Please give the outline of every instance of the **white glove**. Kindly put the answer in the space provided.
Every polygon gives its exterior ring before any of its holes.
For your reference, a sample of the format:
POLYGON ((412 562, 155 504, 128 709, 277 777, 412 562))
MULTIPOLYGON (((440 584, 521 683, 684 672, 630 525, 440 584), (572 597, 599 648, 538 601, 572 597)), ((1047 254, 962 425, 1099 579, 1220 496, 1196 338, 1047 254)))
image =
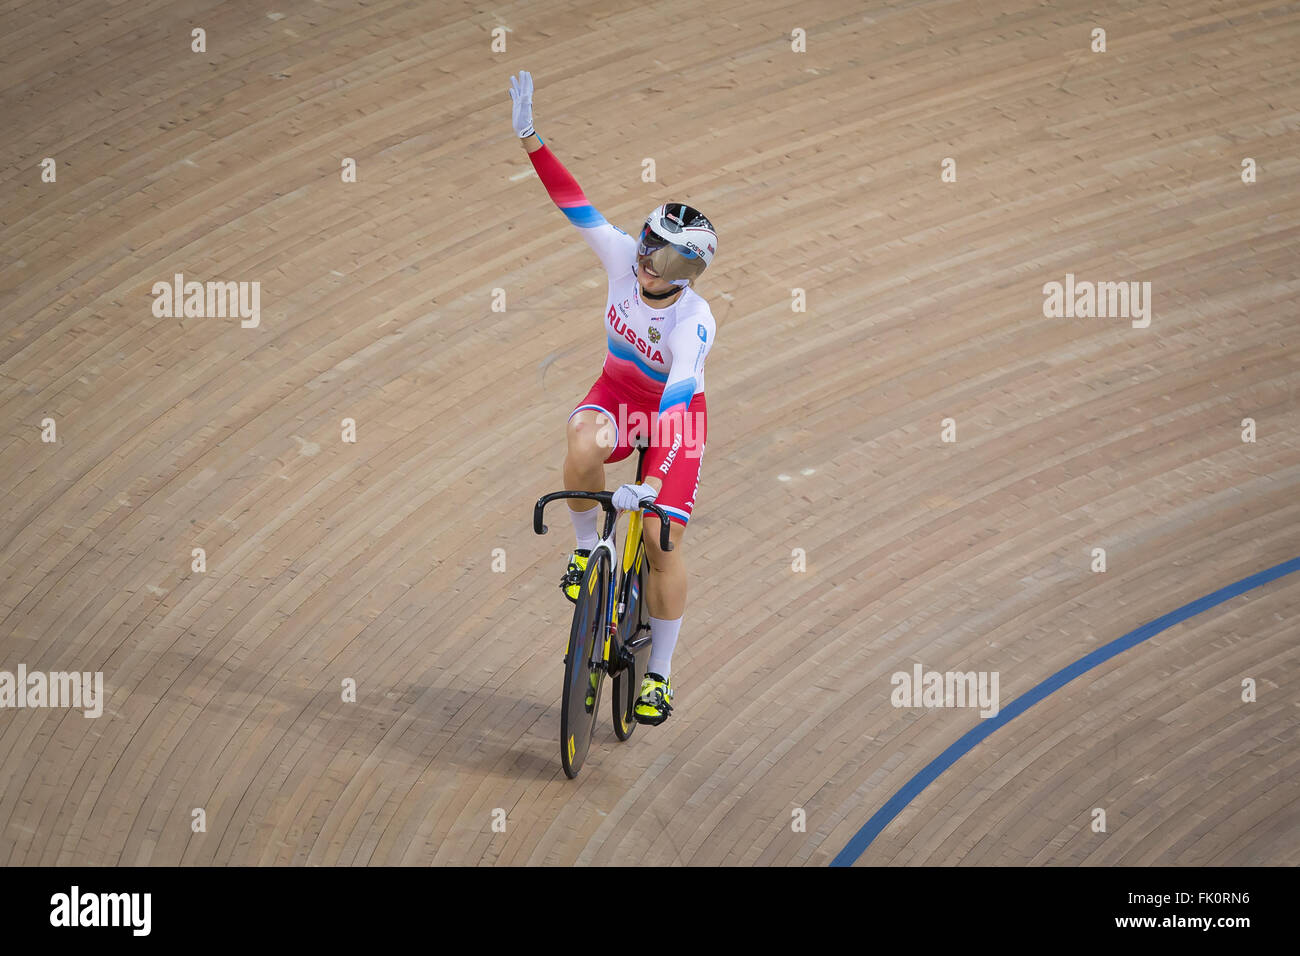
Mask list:
POLYGON ((624 484, 612 495, 612 503, 615 508, 628 511, 635 510, 648 503, 652 503, 657 496, 657 492, 654 487, 647 484, 624 484))
POLYGON ((510 95, 513 101, 512 122, 515 133, 522 139, 535 134, 532 117, 533 80, 530 73, 521 70, 518 78, 512 76, 510 95))

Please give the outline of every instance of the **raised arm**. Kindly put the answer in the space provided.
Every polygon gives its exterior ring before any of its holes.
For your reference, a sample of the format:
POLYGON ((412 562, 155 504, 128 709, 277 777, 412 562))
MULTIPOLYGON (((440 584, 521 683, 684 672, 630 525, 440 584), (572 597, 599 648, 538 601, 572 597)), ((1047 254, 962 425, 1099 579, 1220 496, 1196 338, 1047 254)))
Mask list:
POLYGON ((521 71, 518 78, 512 77, 513 124, 520 141, 550 197, 580 233, 599 258, 611 278, 620 276, 632 270, 635 262, 635 240, 608 222, 591 204, 573 177, 536 134, 532 121, 532 97, 533 85, 531 75, 521 71))

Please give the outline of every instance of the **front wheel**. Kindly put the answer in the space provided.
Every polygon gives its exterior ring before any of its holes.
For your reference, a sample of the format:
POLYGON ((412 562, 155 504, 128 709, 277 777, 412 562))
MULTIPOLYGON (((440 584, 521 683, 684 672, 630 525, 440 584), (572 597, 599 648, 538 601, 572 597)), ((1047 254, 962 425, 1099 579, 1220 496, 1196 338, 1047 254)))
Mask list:
POLYGON ((614 731, 620 741, 628 740, 637 726, 634 713, 650 647, 648 617, 644 600, 645 569, 644 556, 640 555, 626 588, 625 609, 619 623, 621 644, 628 657, 628 665, 615 674, 611 693, 614 731))
POLYGON ((593 554, 581 582, 566 655, 561 718, 561 756, 564 773, 571 779, 576 777, 588 752, 596 719, 600 687, 605 673, 604 643, 608 613, 610 562, 605 549, 597 549, 593 554))

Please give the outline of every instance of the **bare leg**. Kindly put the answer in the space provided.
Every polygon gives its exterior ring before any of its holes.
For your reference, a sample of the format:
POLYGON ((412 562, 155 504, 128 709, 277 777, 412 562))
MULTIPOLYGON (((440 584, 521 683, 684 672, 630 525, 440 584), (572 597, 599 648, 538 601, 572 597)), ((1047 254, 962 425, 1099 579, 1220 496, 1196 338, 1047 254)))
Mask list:
MULTIPOLYGON (((564 465, 564 482, 567 489, 597 492, 605 489, 605 476, 604 463, 612 451, 614 442, 614 425, 607 416, 593 409, 584 409, 570 418, 567 428, 567 449, 564 465)), ((595 501, 572 499, 567 503, 573 511, 586 511, 597 506, 595 501)))
POLYGON ((655 516, 647 515, 644 521, 644 536, 649 572, 646 588, 647 608, 652 617, 671 620, 683 617, 686 599, 687 577, 681 546, 686 526, 671 521, 670 536, 673 550, 666 553, 659 548, 660 520, 655 516))

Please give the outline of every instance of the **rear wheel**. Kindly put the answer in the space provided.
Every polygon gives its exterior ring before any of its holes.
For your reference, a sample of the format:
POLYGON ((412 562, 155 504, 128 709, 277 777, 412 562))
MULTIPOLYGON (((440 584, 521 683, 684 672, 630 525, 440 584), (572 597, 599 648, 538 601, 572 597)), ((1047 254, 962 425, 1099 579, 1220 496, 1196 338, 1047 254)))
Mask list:
POLYGON ((630 579, 624 612, 619 623, 621 643, 629 658, 628 665, 617 673, 613 680, 612 699, 613 722, 616 735, 621 742, 629 739, 637 726, 634 711, 649 654, 648 616, 645 608, 644 591, 646 569, 643 550, 630 579))
POLYGON ((561 755, 564 772, 571 779, 576 777, 588 753, 598 708, 600 687, 604 674, 604 641, 608 616, 608 584, 610 571, 609 558, 605 550, 599 548, 593 554, 583 577, 574 614, 566 657, 561 719, 561 755))

